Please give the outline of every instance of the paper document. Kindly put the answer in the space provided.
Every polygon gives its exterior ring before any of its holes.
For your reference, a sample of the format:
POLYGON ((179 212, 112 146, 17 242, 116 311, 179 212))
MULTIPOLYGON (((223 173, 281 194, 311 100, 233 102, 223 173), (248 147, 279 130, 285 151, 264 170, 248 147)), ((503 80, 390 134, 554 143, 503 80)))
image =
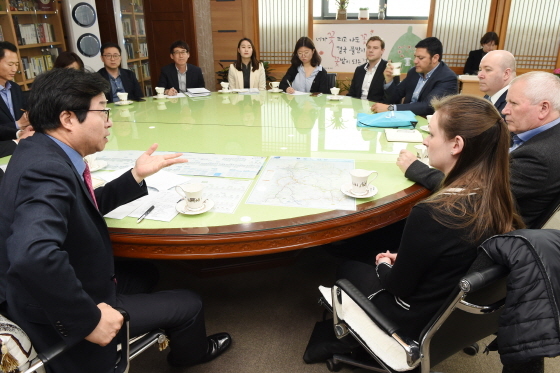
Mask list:
POLYGON ((341 190, 341 186, 352 181, 349 171, 355 168, 354 159, 322 159, 299 157, 284 157, 276 156, 270 158, 246 203, 251 204, 282 206, 305 208, 356 210, 356 204, 355 199, 344 195, 341 190))
POLYGON ((286 91, 286 94, 291 95, 296 95, 294 96, 301 95, 310 95, 310 93, 308 92, 304 92, 296 91, 293 93, 287 93, 286 91))
POLYGON ((393 129, 387 128, 384 130, 386 135, 387 141, 392 142, 419 142, 419 143, 423 142, 423 137, 421 133, 417 130, 413 129, 393 129))
POLYGON ((212 200, 214 202, 214 206, 211 211, 214 212, 233 214, 241 202, 252 182, 252 180, 236 180, 223 178, 205 177, 191 177, 187 183, 194 182, 202 184, 204 187, 202 194, 203 198, 212 200))

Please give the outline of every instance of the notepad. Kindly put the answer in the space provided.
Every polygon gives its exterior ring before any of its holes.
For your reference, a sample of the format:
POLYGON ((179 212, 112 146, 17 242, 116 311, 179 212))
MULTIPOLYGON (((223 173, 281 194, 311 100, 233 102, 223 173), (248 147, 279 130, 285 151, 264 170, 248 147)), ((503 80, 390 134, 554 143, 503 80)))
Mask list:
POLYGON ((386 128, 385 133, 388 142, 423 142, 423 137, 419 131, 414 129, 392 129, 386 128))

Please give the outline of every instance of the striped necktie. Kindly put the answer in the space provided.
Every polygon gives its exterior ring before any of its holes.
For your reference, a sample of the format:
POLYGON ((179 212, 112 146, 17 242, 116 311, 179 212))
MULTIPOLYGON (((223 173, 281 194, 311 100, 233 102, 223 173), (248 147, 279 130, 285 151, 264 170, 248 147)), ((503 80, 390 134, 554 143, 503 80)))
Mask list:
POLYGON ((89 167, 87 163, 85 163, 85 169, 83 173, 83 177, 90 195, 91 195, 96 208, 98 208, 98 205, 96 200, 92 183, 91 173, 89 167))
POLYGON ((484 99, 489 100, 487 101, 491 101, 491 97, 488 95, 484 95, 484 99))

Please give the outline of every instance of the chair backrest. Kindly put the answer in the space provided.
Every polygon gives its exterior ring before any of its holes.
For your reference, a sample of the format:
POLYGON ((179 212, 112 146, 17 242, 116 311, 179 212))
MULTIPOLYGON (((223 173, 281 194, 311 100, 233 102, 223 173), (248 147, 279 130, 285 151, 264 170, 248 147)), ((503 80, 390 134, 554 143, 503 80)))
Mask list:
POLYGON ((461 280, 460 287, 455 294, 451 295, 449 299, 423 331, 420 340, 420 350, 424 358, 422 364, 422 372, 429 372, 429 369, 464 348, 498 331, 499 321, 506 294, 507 269, 497 265, 492 265, 484 269, 470 273, 461 280))
POLYGON ((543 213, 533 222, 529 228, 534 229, 538 229, 543 228, 548 221, 554 216, 554 214, 560 210, 560 191, 555 199, 543 213))
POLYGON ((337 75, 336 73, 327 73, 327 75, 329 87, 330 88, 336 87, 336 83, 337 75))

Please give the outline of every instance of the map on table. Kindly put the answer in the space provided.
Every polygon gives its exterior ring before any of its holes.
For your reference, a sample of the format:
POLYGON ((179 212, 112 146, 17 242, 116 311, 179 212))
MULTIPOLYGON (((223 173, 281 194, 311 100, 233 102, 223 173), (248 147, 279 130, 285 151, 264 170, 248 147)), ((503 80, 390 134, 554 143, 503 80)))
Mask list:
POLYGON ((351 181, 349 171, 354 169, 354 160, 348 159, 326 159, 299 157, 287 157, 275 156, 270 158, 263 171, 261 176, 245 203, 250 204, 327 209, 356 210, 356 203, 354 198, 348 197, 341 192, 341 186, 351 181))
MULTIPOLYGON (((260 170, 267 157, 213 154, 195 153, 183 153, 182 157, 187 158, 190 162, 184 163, 176 164, 166 168, 167 171, 181 175, 201 176, 224 177, 254 179, 260 170)), ((143 152, 134 150, 124 151, 104 151, 97 153, 97 159, 103 160, 108 163, 105 169, 112 170, 120 169, 127 167, 132 168, 136 160, 143 152)), ((173 152, 155 152, 154 155, 163 154, 173 154, 173 152)))

